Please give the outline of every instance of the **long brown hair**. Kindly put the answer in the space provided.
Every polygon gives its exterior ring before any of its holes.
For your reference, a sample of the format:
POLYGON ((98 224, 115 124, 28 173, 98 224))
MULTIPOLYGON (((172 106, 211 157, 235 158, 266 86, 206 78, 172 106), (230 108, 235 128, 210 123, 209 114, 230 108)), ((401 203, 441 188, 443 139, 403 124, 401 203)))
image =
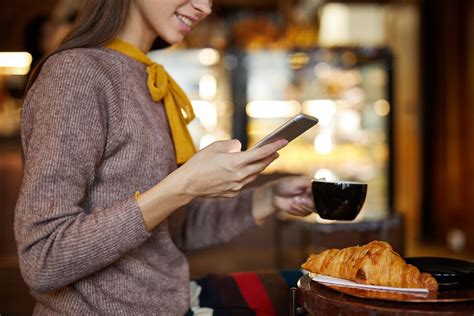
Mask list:
POLYGON ((66 37, 58 48, 43 58, 33 70, 29 78, 25 93, 29 90, 37 78, 42 66, 49 57, 59 52, 74 48, 85 47, 97 47, 102 46, 114 38, 124 25, 129 11, 130 5, 132 0, 85 0, 81 8, 70 32, 66 37))

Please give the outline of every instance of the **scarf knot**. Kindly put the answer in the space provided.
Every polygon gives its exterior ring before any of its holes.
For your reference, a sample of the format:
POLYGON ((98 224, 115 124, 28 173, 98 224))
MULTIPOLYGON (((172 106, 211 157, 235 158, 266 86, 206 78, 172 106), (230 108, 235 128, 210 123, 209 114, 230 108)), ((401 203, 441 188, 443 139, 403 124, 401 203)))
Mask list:
POLYGON ((191 103, 187 96, 180 87, 166 71, 163 66, 152 61, 147 55, 131 44, 118 39, 114 39, 105 46, 112 49, 143 63, 146 65, 147 77, 147 86, 152 100, 156 102, 163 102, 169 123, 175 151, 177 163, 181 164, 187 161, 196 151, 193 142, 186 125, 195 118, 191 103))
POLYGON ((152 97, 153 101, 158 102, 162 100, 167 92, 169 88, 168 81, 168 75, 165 70, 163 66, 155 63, 151 65, 147 66, 148 79, 147 83, 151 97, 152 97))

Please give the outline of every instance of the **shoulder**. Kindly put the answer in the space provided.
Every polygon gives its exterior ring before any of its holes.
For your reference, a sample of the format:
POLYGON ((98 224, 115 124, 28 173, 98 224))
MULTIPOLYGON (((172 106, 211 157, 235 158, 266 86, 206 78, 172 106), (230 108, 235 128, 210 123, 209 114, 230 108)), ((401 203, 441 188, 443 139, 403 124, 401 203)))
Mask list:
POLYGON ((35 82, 28 92, 27 97, 33 94, 37 91, 52 93, 61 93, 65 95, 77 94, 79 92, 93 92, 97 95, 107 94, 108 95, 120 93, 124 84, 123 82, 126 72, 126 66, 121 55, 117 54, 110 50, 103 48, 74 48, 53 54, 45 61, 35 82))
POLYGON ((52 54, 46 61, 41 69, 40 76, 54 74, 55 76, 60 75, 60 77, 74 75, 86 75, 89 79, 98 80, 105 76, 113 77, 122 71, 123 64, 120 60, 120 56, 115 55, 107 49, 99 48, 75 48, 52 54))
POLYGON ((39 108, 51 111, 56 108, 63 109, 70 107, 77 108, 82 101, 87 100, 87 104, 80 105, 85 108, 96 106, 93 104, 99 104, 103 107, 120 102, 122 97, 123 77, 124 70, 121 62, 117 62, 118 57, 114 57, 108 50, 101 48, 75 48, 53 54, 45 61, 35 82, 27 93, 23 104, 23 108, 39 108))
POLYGON ((107 56, 108 52, 98 48, 77 48, 56 53, 50 56, 43 65, 37 78, 24 99, 21 115, 22 121, 22 128, 30 128, 29 123, 36 119, 42 122, 49 122, 53 118, 59 122, 67 122, 71 127, 76 121, 88 122, 85 126, 92 126, 91 121, 101 120, 101 126, 105 126, 109 108, 121 104, 122 96, 122 76, 114 75, 121 72, 120 66, 116 66, 107 56))

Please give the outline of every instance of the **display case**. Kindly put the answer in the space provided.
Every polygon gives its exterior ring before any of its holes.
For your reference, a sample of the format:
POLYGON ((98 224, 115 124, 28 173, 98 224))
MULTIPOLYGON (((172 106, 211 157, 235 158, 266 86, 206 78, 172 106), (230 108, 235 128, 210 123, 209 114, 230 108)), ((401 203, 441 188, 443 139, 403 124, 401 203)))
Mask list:
MULTIPOLYGON (((364 208, 357 220, 381 220, 392 212, 393 199, 392 180, 392 78, 392 58, 389 50, 382 48, 364 47, 350 48, 330 48, 316 47, 302 50, 230 50, 223 52, 208 49, 170 50, 150 53, 153 59, 163 64, 188 94, 192 100, 198 119, 190 128, 196 144, 201 148, 217 139, 239 138, 245 147, 250 146, 293 116, 301 112, 318 117, 319 123, 280 151, 280 158, 270 165, 265 172, 270 173, 279 172, 305 175, 328 180, 345 180, 367 182, 369 188, 364 208)), ((315 215, 306 219, 310 221, 326 222, 315 215)))
MULTIPOLYGON (((234 120, 234 126, 245 126, 250 146, 293 116, 301 112, 318 117, 319 124, 296 139, 280 152, 280 157, 266 171, 304 174, 316 178, 323 178, 329 181, 340 180, 359 181, 368 183, 369 187, 365 205, 358 220, 376 220, 386 218, 392 211, 392 131, 392 58, 389 50, 382 48, 325 48, 321 47, 304 50, 263 50, 247 51, 241 60, 245 71, 245 77, 239 78, 246 81, 246 94, 248 102, 245 106, 236 104, 235 111, 245 112, 247 116, 247 124, 234 120)), ((325 221, 317 217, 309 220, 325 221)))

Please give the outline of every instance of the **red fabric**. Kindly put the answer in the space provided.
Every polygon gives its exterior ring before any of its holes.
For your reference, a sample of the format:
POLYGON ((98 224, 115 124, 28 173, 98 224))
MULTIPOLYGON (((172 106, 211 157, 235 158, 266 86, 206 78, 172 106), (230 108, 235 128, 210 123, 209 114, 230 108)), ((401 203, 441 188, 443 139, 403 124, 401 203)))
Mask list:
POLYGON ((265 290, 264 286, 257 274, 253 272, 240 272, 236 273, 231 273, 240 290, 242 296, 246 302, 249 308, 253 309, 256 313, 256 316, 261 316, 276 315, 276 313, 270 299, 267 294, 265 290))

